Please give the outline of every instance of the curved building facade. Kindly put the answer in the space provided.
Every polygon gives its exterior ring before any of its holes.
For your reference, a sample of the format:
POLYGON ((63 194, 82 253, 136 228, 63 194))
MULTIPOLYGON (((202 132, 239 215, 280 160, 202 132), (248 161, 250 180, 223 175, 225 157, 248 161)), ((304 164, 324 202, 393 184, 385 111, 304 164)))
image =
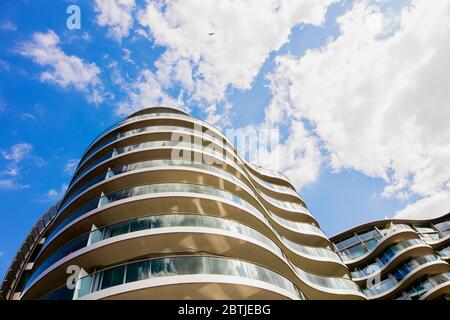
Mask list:
POLYGON ((157 107, 139 111, 101 133, 86 150, 80 161, 63 199, 40 219, 19 250, 2 284, 1 293, 4 299, 65 299, 366 299, 358 285, 352 280, 349 268, 342 260, 287 178, 281 174, 259 168, 246 161, 223 134, 214 127, 181 111, 169 108, 157 107))
POLYGON ((336 250, 351 272, 353 281, 358 284, 362 291, 368 299, 423 300, 432 299, 450 299, 450 267, 449 263, 450 255, 450 213, 439 218, 431 220, 382 220, 355 227, 332 238, 336 250))

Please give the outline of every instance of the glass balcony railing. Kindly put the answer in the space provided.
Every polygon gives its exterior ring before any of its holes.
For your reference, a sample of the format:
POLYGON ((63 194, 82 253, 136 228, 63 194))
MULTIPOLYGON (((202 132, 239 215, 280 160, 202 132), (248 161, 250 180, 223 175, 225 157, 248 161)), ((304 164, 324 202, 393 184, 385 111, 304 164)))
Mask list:
POLYGON ((256 171, 264 175, 276 177, 286 181, 289 182, 289 179, 283 174, 279 172, 263 168, 256 165, 244 159, 247 164, 256 171))
POLYGON ((269 211, 271 218, 281 225, 300 232, 300 233, 318 235, 322 237, 327 238, 326 236, 321 229, 311 224, 305 223, 296 222, 282 218, 274 214, 269 211))
MULTIPOLYGON (((199 168, 209 170, 207 171, 221 172, 228 177, 232 176, 233 181, 236 181, 236 177, 229 174, 223 169, 215 167, 211 165, 189 161, 175 161, 167 159, 159 159, 157 160, 150 160, 116 167, 103 172, 100 174, 90 179, 85 183, 77 188, 77 190, 64 200, 60 207, 60 211, 64 210, 66 205, 78 195, 90 187, 102 181, 109 179, 110 177, 119 175, 123 173, 146 168, 161 166, 167 166, 171 165, 176 166, 182 166, 199 168)), ((231 166, 241 174, 249 179, 248 175, 238 166, 234 162, 227 159, 219 159, 227 165, 231 166)), ((208 152, 204 152, 204 156, 215 157, 216 155, 208 152)), ((255 193, 248 188, 246 190, 251 193, 255 193)), ((282 206, 286 204, 280 203, 278 204, 282 206)), ((268 197, 265 193, 263 197, 268 197)), ((71 190, 69 187, 68 192, 71 190)), ((194 149, 190 150, 194 152, 194 149)))
MULTIPOLYGON (((175 141, 153 141, 149 142, 145 142, 132 145, 116 149, 97 158, 81 171, 79 172, 71 183, 71 186, 77 182, 93 168, 99 164, 109 159, 111 159, 125 153, 149 148, 168 147, 168 146, 182 148, 194 151, 201 152, 206 156, 211 155, 215 157, 214 161, 227 162, 227 152, 223 152, 213 148, 204 147, 194 144, 175 141)), ((306 208, 299 204, 291 202, 278 200, 266 195, 264 197, 269 197, 271 202, 287 210, 300 212, 309 215, 311 215, 306 208)), ((100 177, 96 176, 92 182, 95 184, 97 182, 95 179, 101 179, 100 177)))
POLYGON ((450 258, 450 245, 449 245, 445 247, 444 247, 437 251, 437 254, 443 258, 447 259, 450 258))
POLYGON ((384 293, 392 289, 398 285, 398 283, 411 274, 418 268, 426 264, 440 260, 440 258, 435 255, 428 255, 421 257, 415 258, 399 267, 389 274, 388 277, 381 281, 368 288, 363 289, 363 293, 368 297, 376 296, 384 293))
MULTIPOLYGON (((159 160, 151 160, 133 164, 121 166, 116 168, 111 169, 96 176, 89 180, 78 188, 77 191, 65 199, 59 210, 60 213, 64 211, 74 198, 84 191, 95 184, 126 172, 128 172, 145 168, 163 166, 176 166, 202 169, 222 175, 232 181, 250 194, 256 197, 255 192, 246 185, 242 180, 220 168, 210 165, 188 161, 175 161, 164 159, 159 160)), ((295 207, 299 213, 310 215, 309 211, 300 205, 284 201, 277 201, 279 207, 283 207, 290 211, 295 207)), ((226 163, 232 165, 227 160, 226 163)), ((263 195, 264 199, 267 195, 263 195)), ((318 233, 316 229, 314 233, 318 233)), ((272 201, 277 200, 272 198, 272 201)), ((297 224, 296 228, 298 228, 297 224)))
MULTIPOLYGON (((92 293, 109 288, 131 282, 145 280, 155 277, 180 275, 195 274, 206 274, 239 276, 245 278, 262 281, 275 285, 292 293, 300 299, 306 299, 296 285, 282 276, 269 269, 246 262, 234 259, 199 256, 177 256, 168 258, 158 258, 147 260, 116 266, 90 274, 79 279, 75 290, 70 290, 65 286, 61 287, 45 296, 42 300, 68 300, 80 298, 92 293), (180 262, 175 264, 172 263, 173 261, 180 262)), ((344 291, 351 292, 355 295, 361 291, 355 283, 348 279, 331 277, 322 277, 306 272, 293 265, 293 270, 302 281, 315 285, 327 292, 331 292, 335 294, 342 294, 344 291)))
POLYGON ((94 148, 89 151, 84 157, 82 161, 78 166, 80 167, 90 159, 92 155, 105 146, 111 143, 124 138, 129 137, 140 134, 148 133, 165 132, 169 132, 172 134, 188 135, 190 136, 194 135, 205 136, 209 140, 213 141, 226 150, 231 154, 235 154, 235 151, 232 147, 225 144, 223 139, 219 139, 217 136, 209 134, 200 130, 196 130, 189 128, 177 126, 147 126, 123 132, 119 132, 115 135, 111 137, 99 144, 94 148))
POLYGON ((320 247, 311 247, 298 244, 291 241, 287 239, 283 239, 287 246, 294 249, 294 251, 300 252, 308 256, 314 257, 329 258, 337 262, 340 262, 339 256, 334 252, 332 250, 320 247))
POLYGON ((406 249, 417 245, 424 244, 423 240, 417 239, 410 239, 396 244, 389 247, 385 250, 379 255, 377 257, 376 261, 366 265, 365 267, 356 269, 357 270, 352 271, 352 278, 357 279, 364 278, 376 273, 387 265, 391 261, 406 249))
MULTIPOLYGON (((139 116, 134 117, 126 119, 123 120, 108 127, 95 137, 94 139, 88 146, 85 150, 86 150, 85 154, 82 156, 81 161, 85 159, 87 154, 90 153, 90 148, 94 145, 100 140, 108 133, 113 130, 125 124, 137 121, 148 118, 148 119, 162 117, 169 117, 169 118, 174 115, 170 113, 153 113, 155 114, 150 114, 139 116)), ((189 116, 180 115, 181 119, 185 119, 189 121, 193 121, 195 119, 189 116)))
MULTIPOLYGON (((216 136, 217 137, 224 137, 223 133, 218 129, 212 125, 205 122, 189 116, 187 116, 172 114, 161 113, 159 114, 151 114, 139 116, 129 119, 123 121, 120 125, 130 122, 159 117, 163 116, 168 119, 174 119, 187 120, 198 124, 204 127, 213 132, 216 135, 211 135, 212 137, 216 136)), ((274 177, 279 178, 285 181, 289 181, 289 179, 282 173, 262 168, 251 163, 241 157, 242 161, 243 161, 248 165, 258 172, 270 176, 274 177)), ((231 145, 227 140, 225 145, 229 146, 231 145)), ((220 141, 223 139, 219 139, 220 141)))
POLYGON ((351 280, 350 279, 333 277, 325 277, 319 276, 306 272, 296 266, 295 268, 297 272, 301 278, 307 280, 308 282, 320 287, 327 291, 330 289, 334 291, 341 292, 344 290, 351 291, 355 293, 361 291, 358 285, 351 280))
POLYGON ((168 215, 149 216, 144 218, 138 218, 114 224, 98 229, 94 230, 71 241, 55 251, 36 269, 30 277, 27 285, 31 284, 42 272, 55 263, 76 251, 103 240, 115 237, 120 235, 144 230, 153 229, 175 227, 201 227, 217 229, 233 232, 233 233, 249 237, 266 245, 279 255, 283 255, 281 249, 270 239, 261 233, 251 228, 236 222, 226 219, 209 216, 186 214, 172 214, 168 215))
POLYGON ((211 187, 202 185, 179 183, 160 183, 162 184, 144 185, 126 189, 114 192, 95 199, 78 208, 59 223, 53 231, 49 234, 43 248, 45 248, 60 231, 74 220, 91 211, 113 202, 141 195, 171 192, 182 192, 195 193, 215 196, 232 202, 242 206, 266 224, 278 236, 278 232, 273 227, 263 213, 245 200, 231 193, 211 187))
MULTIPOLYGON (((42 272, 55 263, 76 251, 100 241, 123 234, 149 229, 169 227, 206 227, 230 231, 242 235, 248 236, 267 245, 275 252, 284 257, 284 254, 279 247, 270 239, 256 230, 235 222, 221 218, 188 214, 176 215, 170 215, 152 216, 145 218, 138 218, 118 223, 98 229, 74 239, 52 253, 36 270, 29 279, 27 285, 30 285, 42 272)), ((325 248, 300 245, 279 236, 279 237, 288 248, 295 253, 300 253, 309 256, 316 257, 329 258, 338 262, 340 258, 332 251, 325 248)))
POLYGON ((243 206, 250 211, 259 217, 265 218, 263 214, 248 202, 233 194, 219 189, 203 185, 180 183, 162 183, 160 184, 144 185, 125 189, 111 193, 95 199, 83 205, 69 215, 57 225, 57 226, 49 235, 46 242, 47 245, 58 232, 70 223, 81 216, 89 212, 105 205, 111 203, 124 199, 142 195, 162 193, 173 193, 177 192, 188 193, 194 193, 215 196, 243 206))
MULTIPOLYGON (((248 165, 257 171, 270 176, 274 176, 283 180, 289 181, 286 176, 278 172, 264 169, 252 164, 239 156, 234 147, 225 139, 223 139, 223 135, 221 131, 214 127, 197 119, 188 116, 166 113, 158 113, 139 116, 125 120, 112 126, 106 130, 95 139, 88 148, 95 144, 103 135, 121 125, 138 120, 155 118, 163 116, 167 118, 170 118, 182 120, 188 120, 189 122, 193 122, 211 131, 212 132, 205 131, 204 133, 208 138, 208 140, 212 140, 229 152, 229 154, 236 155, 248 165)), ((152 129, 152 127, 144 127, 120 133, 112 136, 84 154, 78 166, 78 168, 94 153, 106 145, 116 140, 126 136, 130 136, 141 132, 152 131, 156 131, 159 129, 152 129)), ((294 190, 289 187, 270 183, 257 177, 252 174, 252 177, 256 179, 267 187, 278 191, 287 193, 298 196, 298 194, 294 190)), ((157 126, 157 127, 180 131, 189 134, 195 133, 193 129, 176 126, 157 126)), ((69 188, 73 183, 75 182, 71 182, 69 188)))
POLYGON ((297 196, 298 196, 297 192, 289 187, 275 184, 270 183, 254 175, 252 175, 253 179, 255 179, 258 183, 271 190, 278 191, 276 192, 281 192, 291 194, 297 196))
POLYGON ((312 216, 308 209, 306 208, 302 205, 297 203, 286 201, 279 200, 272 197, 266 194, 264 194, 264 199, 268 202, 276 207, 277 207, 281 208, 287 211, 296 212, 297 212, 308 215, 308 216, 312 216))
MULTIPOLYGON (((126 119, 118 123, 113 125, 105 130, 95 138, 93 142, 88 146, 87 151, 83 156, 80 163, 85 162, 86 159, 96 151, 100 149, 107 144, 117 139, 116 135, 112 136, 90 150, 91 146, 95 144, 104 136, 109 132, 120 126, 130 123, 142 120, 161 118, 167 119, 182 120, 190 122, 197 124, 202 127, 207 129, 212 132, 205 131, 205 134, 211 139, 223 145, 225 149, 229 149, 232 154, 236 153, 234 149, 228 142, 224 142, 223 136, 222 132, 213 126, 202 121, 191 117, 191 116, 167 113, 157 113, 153 114, 149 114, 138 116, 132 118, 126 119)), ((184 127, 176 126, 177 130, 193 130, 184 127)), ((131 132, 134 130, 130 130, 130 134, 134 134, 131 132)), ((77 166, 80 167, 80 164, 77 166)))
POLYGON ((336 247, 338 250, 342 260, 347 261, 353 260, 363 256, 374 249, 381 242, 387 237, 396 232, 408 230, 413 230, 409 225, 403 224, 392 224, 381 228, 376 228, 357 235, 354 235, 346 239, 339 242, 335 243, 336 247))
POLYGON ((395 298, 395 300, 418 300, 428 292, 441 285, 445 283, 450 282, 450 273, 443 273, 445 274, 440 274, 429 277, 429 276, 416 282, 403 291, 403 293, 395 298))
POLYGON ((125 284, 155 278, 174 276, 191 275, 213 275, 232 276, 265 282, 287 291, 298 299, 302 300, 306 299, 299 289, 289 280, 277 273, 261 266, 235 259, 206 256, 173 256, 175 257, 157 258, 125 264, 113 267, 93 273, 79 279, 75 290, 70 290, 65 286, 51 293, 43 298, 43 300, 49 300, 64 299, 68 300, 80 298, 99 291, 125 284))
POLYGON ((208 152, 213 154, 219 159, 226 159, 229 153, 217 150, 220 148, 213 149, 215 148, 204 147, 193 143, 182 142, 176 141, 152 141, 139 143, 118 148, 101 155, 94 160, 90 163, 82 170, 77 173, 71 183, 71 185, 75 184, 84 175, 93 168, 99 164, 105 161, 116 157, 120 155, 139 150, 151 148, 166 147, 172 147, 185 148, 199 152, 203 153, 208 152))
MULTIPOLYGON (((196 123, 204 127, 213 132, 219 137, 223 137, 223 134, 220 130, 213 126, 200 120, 191 117, 187 115, 182 115, 170 113, 156 113, 152 114, 147 114, 134 117, 124 120, 118 123, 113 125, 106 129, 95 138, 88 147, 86 152, 83 156, 81 160, 83 162, 87 154, 92 152, 89 149, 95 144, 104 136, 109 132, 125 124, 142 120, 149 119, 164 117, 165 119, 169 119, 184 120, 196 123)), ((290 181, 284 174, 274 171, 265 169, 257 166, 247 161, 241 157, 242 160, 256 171, 261 173, 261 174, 279 178, 285 181, 290 181)), ((226 141, 225 145, 230 145, 229 141, 226 141)), ((210 135, 213 137, 215 135, 210 135)), ((217 140, 221 140, 221 138, 217 140)))
POLYGON ((428 243, 433 244, 440 241, 441 240, 446 238, 450 232, 450 231, 442 232, 437 231, 433 233, 421 233, 420 236, 424 241, 428 243))
MULTIPOLYGON (((85 190, 99 182, 106 180, 110 178, 124 173, 147 168, 165 166, 178 166, 182 167, 203 169, 209 171, 222 175, 241 187, 250 194, 256 197, 255 192, 248 187, 242 180, 220 168, 210 165, 188 161, 176 161, 165 159, 158 160, 151 160, 117 167, 104 172, 91 179, 81 186, 69 197, 60 205, 61 213, 74 198, 85 190)), ((325 236, 321 230, 313 225, 302 223, 298 223, 284 219, 273 214, 270 215, 278 222, 291 227, 304 233, 308 233, 319 234, 325 236)), ((279 201, 271 197, 270 198, 272 202, 276 202, 279 207, 283 207, 289 210, 294 210, 294 208, 298 210, 302 209, 302 213, 310 214, 308 210, 302 206, 285 201, 279 201)), ((246 175, 239 167, 235 167, 233 162, 225 160, 225 164, 232 166, 242 174, 246 175)), ((266 200, 268 196, 264 194, 263 196, 266 200)))
MULTIPOLYGON (((98 183, 119 175, 125 173, 143 169, 167 166, 171 166, 201 169, 220 174, 237 184, 251 194, 256 196, 254 192, 240 179, 221 168, 206 164, 181 160, 177 161, 166 159, 159 159, 157 160, 150 160, 117 167, 111 169, 103 172, 100 174, 90 179, 84 184, 77 188, 77 190, 64 200, 60 207, 60 212, 64 211, 67 205, 77 196, 90 187, 98 183)), ((233 164, 227 161, 226 165, 231 165, 233 164)))

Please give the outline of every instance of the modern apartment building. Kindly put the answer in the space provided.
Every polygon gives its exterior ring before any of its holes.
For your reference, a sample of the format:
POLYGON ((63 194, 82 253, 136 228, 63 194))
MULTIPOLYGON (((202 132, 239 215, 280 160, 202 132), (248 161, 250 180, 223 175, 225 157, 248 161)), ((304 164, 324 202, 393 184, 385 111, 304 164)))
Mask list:
POLYGON ((332 238, 336 249, 343 261, 350 269, 353 281, 359 285, 362 291, 368 299, 424 300, 429 299, 450 299, 450 267, 449 263, 450 255, 450 213, 437 219, 425 221, 397 220, 386 220, 369 223, 351 229, 332 238))
POLYGON ((16 300, 129 299, 431 299, 448 297, 450 290, 449 263, 449 215, 430 221, 385 220, 356 227, 330 239, 326 237, 289 180, 281 174, 258 167, 246 161, 218 129, 183 112, 172 108, 156 107, 139 111, 101 133, 85 151, 63 198, 38 221, 18 251, 1 286, 0 299, 16 300))
POLYGON ((214 127, 181 111, 169 108, 157 107, 139 111, 101 133, 86 150, 81 159, 63 199, 38 221, 20 248, 2 284, 1 294, 4 299, 274 299, 367 299, 358 285, 352 281, 349 268, 342 260, 287 178, 281 174, 260 168, 246 161, 223 134, 214 127))

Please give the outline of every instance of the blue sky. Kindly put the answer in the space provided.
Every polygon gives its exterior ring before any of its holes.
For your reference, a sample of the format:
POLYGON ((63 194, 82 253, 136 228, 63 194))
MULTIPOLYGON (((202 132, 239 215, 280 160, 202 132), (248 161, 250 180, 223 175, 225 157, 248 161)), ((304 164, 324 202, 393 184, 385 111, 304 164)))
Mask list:
POLYGON ((447 1, 437 1, 425 7, 424 1, 332 1, 287 1, 277 8, 276 1, 249 1, 238 4, 231 2, 159 1, 110 0, 104 1, 7 0, 0 2, 0 202, 0 276, 4 273, 21 242, 37 219, 61 196, 84 149, 101 130, 139 108, 159 104, 185 108, 195 116, 225 128, 261 128, 265 126, 280 128, 283 137, 277 150, 284 153, 278 168, 291 178, 326 233, 331 235, 362 222, 396 216, 426 217, 449 211, 450 172, 447 168, 450 136, 443 119, 449 119, 448 92, 444 85, 450 77, 443 64, 450 49, 444 40, 450 19, 447 1), (68 30, 66 8, 74 3, 81 8, 81 29, 68 30), (436 79, 427 79, 432 70, 439 70, 436 79), (420 15, 428 27, 420 29, 420 15))

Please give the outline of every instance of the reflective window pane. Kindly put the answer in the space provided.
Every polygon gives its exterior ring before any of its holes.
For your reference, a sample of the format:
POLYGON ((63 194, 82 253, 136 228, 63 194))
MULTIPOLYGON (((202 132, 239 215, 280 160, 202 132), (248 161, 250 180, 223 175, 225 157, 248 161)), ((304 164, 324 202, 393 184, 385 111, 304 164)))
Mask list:
POLYGON ((418 225, 414 225, 414 228, 420 233, 433 233, 437 231, 435 230, 429 226, 418 225))
POLYGON ((373 249, 377 244, 380 241, 377 239, 372 239, 370 240, 365 242, 365 243, 369 250, 373 249))
POLYGON ((149 228, 150 226, 150 220, 147 218, 143 218, 145 219, 137 219, 131 222, 130 231, 133 232, 144 230, 149 228))
POLYGON ((359 234, 358 235, 359 239, 360 237, 361 241, 364 241, 369 240, 373 238, 378 238, 382 236, 378 233, 378 231, 374 229, 375 230, 370 230, 370 231, 359 234))
POLYGON ((150 277, 150 261, 143 261, 141 262, 133 263, 127 266, 126 275, 126 283, 130 282, 142 280, 147 279, 150 277))
POLYGON ((103 277, 102 282, 101 289, 105 289, 110 287, 115 286, 122 284, 124 280, 124 276, 125 268, 124 266, 120 266, 105 270, 103 273, 103 277))
POLYGON ((354 246, 345 250, 347 256, 351 258, 356 258, 366 253, 367 251, 367 249, 361 244, 354 246))
POLYGON ((162 276, 175 275, 175 274, 171 259, 157 259, 151 261, 151 272, 152 276, 162 276))
POLYGON ((360 241, 354 236, 351 237, 346 239, 342 241, 337 243, 336 246, 339 250, 342 250, 348 247, 350 247, 360 243, 360 241))

